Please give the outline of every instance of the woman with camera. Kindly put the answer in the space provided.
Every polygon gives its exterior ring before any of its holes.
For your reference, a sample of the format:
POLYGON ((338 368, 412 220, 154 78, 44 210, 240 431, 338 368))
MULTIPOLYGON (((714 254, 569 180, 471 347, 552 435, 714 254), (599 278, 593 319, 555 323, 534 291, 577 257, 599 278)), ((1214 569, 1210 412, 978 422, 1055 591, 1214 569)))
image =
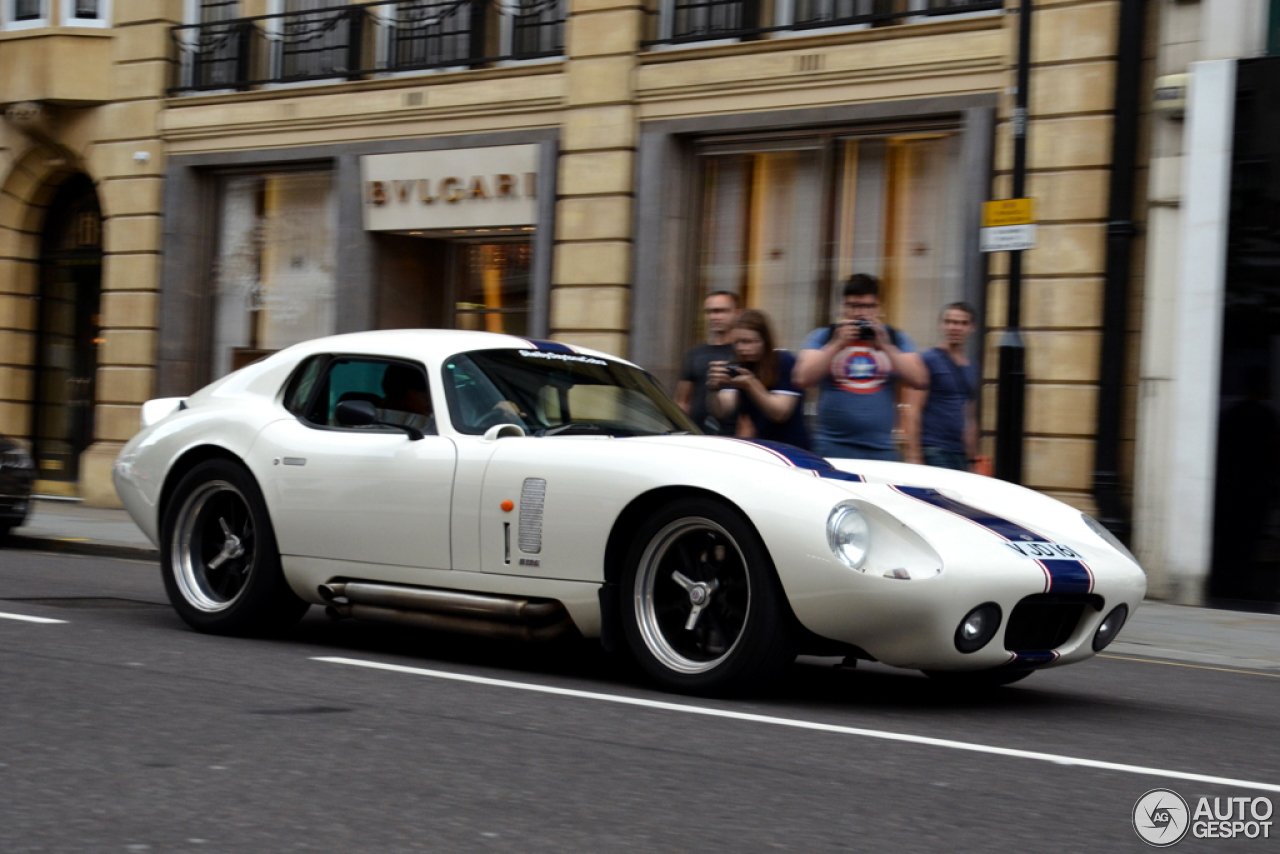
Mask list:
POLYGON ((809 439, 804 419, 801 394, 791 385, 795 359, 788 351, 774 349, 772 331, 766 316, 758 310, 748 309, 740 314, 730 335, 736 359, 734 363, 712 362, 707 376, 708 408, 722 423, 736 423, 735 436, 777 441, 808 449, 809 439))

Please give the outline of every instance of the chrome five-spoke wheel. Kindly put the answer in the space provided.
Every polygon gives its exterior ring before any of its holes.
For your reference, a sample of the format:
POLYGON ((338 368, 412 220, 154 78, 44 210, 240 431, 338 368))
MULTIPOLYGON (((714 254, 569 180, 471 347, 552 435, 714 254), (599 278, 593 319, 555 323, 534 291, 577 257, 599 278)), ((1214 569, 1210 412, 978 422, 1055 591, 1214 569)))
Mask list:
POLYGON ((675 500, 656 510, 636 531, 621 577, 622 630, 634 658, 653 679, 672 690, 707 693, 760 688, 777 676, 795 658, 795 624, 767 550, 756 530, 735 507, 711 497, 692 496, 675 500))
POLYGON ((242 463, 219 457, 198 464, 182 477, 165 503, 161 528, 161 554, 162 574, 169 599, 182 618, 197 630, 227 634, 272 633, 293 626, 309 606, 289 588, 282 569, 274 530, 258 484, 242 463))
POLYGON ((751 599, 751 583, 740 548, 723 527, 708 519, 695 517, 673 521, 657 533, 642 557, 634 592, 641 633, 651 653, 670 669, 682 673, 704 673, 724 661, 739 641, 745 627, 751 599))
POLYGON ((227 481, 215 480, 203 483, 188 496, 180 509, 173 541, 171 559, 176 570, 176 580, 185 600, 202 612, 217 612, 231 607, 244 591, 255 564, 257 545, 252 513, 245 498, 237 488, 227 481))

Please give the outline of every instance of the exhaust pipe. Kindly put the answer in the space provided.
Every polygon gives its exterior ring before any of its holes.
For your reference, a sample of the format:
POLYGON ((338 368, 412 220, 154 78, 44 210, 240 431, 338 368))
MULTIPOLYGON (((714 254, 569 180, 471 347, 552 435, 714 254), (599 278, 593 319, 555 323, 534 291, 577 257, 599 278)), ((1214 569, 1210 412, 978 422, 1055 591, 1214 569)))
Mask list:
POLYGON ((551 640, 565 634, 572 629, 573 623, 566 613, 562 619, 552 623, 541 625, 533 625, 513 623, 421 611, 413 611, 354 604, 329 606, 326 611, 334 619, 348 618, 375 620, 445 632, 467 634, 507 641, 538 642, 551 640))
POLYGON ((318 592, 328 605, 326 612, 332 618, 375 619, 443 631, 465 633, 506 640, 541 641, 560 636, 574 626, 562 603, 554 600, 520 598, 364 582, 334 582, 318 586, 318 592))

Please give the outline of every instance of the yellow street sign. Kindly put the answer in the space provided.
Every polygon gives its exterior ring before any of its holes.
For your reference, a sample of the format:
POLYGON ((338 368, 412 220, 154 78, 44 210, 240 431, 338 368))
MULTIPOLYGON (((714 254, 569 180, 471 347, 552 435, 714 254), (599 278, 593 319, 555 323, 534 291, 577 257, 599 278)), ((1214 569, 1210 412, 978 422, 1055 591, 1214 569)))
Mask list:
POLYGON ((995 227, 1011 225, 1022 225, 1034 223, 1033 202, 1032 198, 1022 198, 990 201, 983 203, 982 216, 982 227, 995 227))

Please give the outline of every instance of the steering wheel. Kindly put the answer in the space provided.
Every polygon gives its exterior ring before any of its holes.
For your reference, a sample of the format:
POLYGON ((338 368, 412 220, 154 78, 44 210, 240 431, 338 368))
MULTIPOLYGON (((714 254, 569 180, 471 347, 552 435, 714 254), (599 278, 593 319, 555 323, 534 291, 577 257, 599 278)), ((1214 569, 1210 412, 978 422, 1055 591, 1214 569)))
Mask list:
POLYGON ((515 416, 503 408, 496 407, 484 414, 474 426, 482 433, 494 426, 506 423, 524 427, 524 424, 515 416))

